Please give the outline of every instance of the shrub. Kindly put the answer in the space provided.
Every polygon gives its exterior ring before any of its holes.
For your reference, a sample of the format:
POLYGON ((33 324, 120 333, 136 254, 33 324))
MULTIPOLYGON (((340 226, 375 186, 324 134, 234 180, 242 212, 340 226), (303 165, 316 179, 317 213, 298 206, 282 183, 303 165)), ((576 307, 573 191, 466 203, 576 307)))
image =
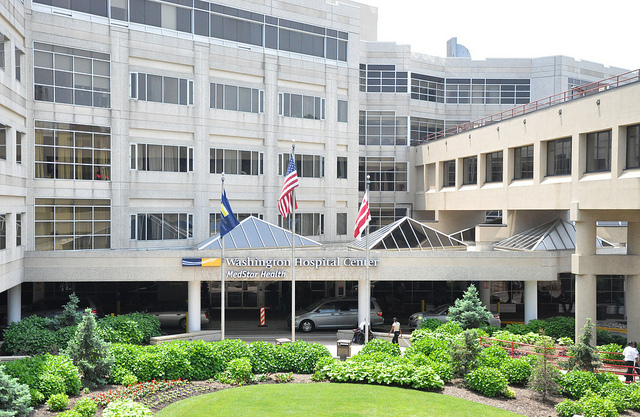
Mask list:
POLYGON ((566 373, 560 381, 560 384, 563 388, 565 393, 570 397, 574 399, 580 399, 589 391, 598 392, 599 384, 595 374, 591 372, 583 371, 571 371, 566 373))
POLYGON ((87 309, 81 323, 77 327, 76 333, 69 343, 64 352, 72 359, 74 364, 79 368, 82 374, 84 385, 90 388, 107 384, 107 377, 110 373, 114 359, 111 353, 109 344, 102 340, 97 332, 95 318, 90 309, 87 309))
POLYGON ((82 313, 78 311, 78 305, 80 300, 74 292, 69 295, 69 301, 63 306, 63 310, 62 314, 55 317, 53 323, 56 329, 65 327, 74 326, 80 322, 82 318, 82 313))
POLYGON ((2 346, 2 351, 10 355, 35 355, 59 351, 58 342, 55 337, 55 333, 49 329, 50 320, 45 318, 34 316, 24 317, 21 321, 11 323, 4 331, 4 342, 2 346))
POLYGON ((420 328, 413 331, 411 334, 410 342, 413 344, 420 340, 427 337, 431 337, 432 335, 432 331, 428 329, 426 329, 420 328))
POLYGON ((68 407, 69 403, 69 399, 67 395, 63 393, 59 394, 55 394, 51 395, 47 401, 47 405, 50 411, 63 411, 68 407))
POLYGON ((486 367, 496 368, 500 368, 501 364, 509 359, 509 355, 507 353, 502 347, 493 345, 495 346, 490 346, 481 350, 478 358, 479 366, 486 367))
POLYGON ((296 342, 275 346, 275 355, 280 368, 276 371, 281 372, 286 372, 293 371, 297 373, 310 374, 314 372, 318 360, 323 357, 331 356, 330 352, 324 345, 315 343, 309 343, 299 340, 296 342))
POLYGON ((421 329, 425 329, 434 330, 441 326, 442 324, 439 319, 435 318, 427 318, 420 322, 418 328, 421 329))
POLYGON ((255 373, 269 373, 276 372, 275 347, 273 344, 263 341, 256 341, 249 344, 248 348, 250 353, 252 368, 255 373))
POLYGON ((68 410, 58 414, 57 417, 84 417, 84 416, 74 409, 70 410, 68 410))
MULTIPOLYGON (((630 389, 628 388, 627 398, 628 402, 628 408, 635 410, 640 410, 640 389, 630 389)), ((629 387, 640 387, 640 384, 633 384, 629 387)))
POLYGON ((608 399, 606 399, 594 394, 587 395, 578 401, 581 413, 585 417, 618 417, 619 415, 613 402, 608 399))
POLYGON ((454 349, 452 349, 452 361, 454 373, 458 375, 462 376, 478 366, 478 356, 481 350, 481 347, 475 330, 468 330, 464 332, 464 343, 458 346, 454 349))
POLYGON ((64 394, 65 390, 65 382, 61 375, 48 373, 41 376, 39 383, 39 390, 45 398, 49 398, 54 395, 64 394))
POLYGON ((216 351, 220 357, 223 367, 234 359, 244 357, 250 357, 250 352, 246 343, 240 340, 234 339, 226 339, 219 342, 214 343, 216 351))
POLYGON ((152 417, 153 413, 145 406, 132 400, 128 400, 111 401, 103 412, 103 417, 152 417))
POLYGON ((77 412, 80 417, 92 417, 96 414, 97 410, 97 403, 89 398, 83 398, 78 400, 73 408, 73 411, 77 412))
POLYGON ((337 361, 332 357, 322 357, 317 361, 315 370, 311 380, 317 381, 321 381, 327 379, 328 373, 331 370, 331 366, 337 361))
POLYGON ((585 325, 579 337, 579 342, 569 348, 569 353, 570 357, 564 365, 569 369, 579 369, 592 372, 601 365, 599 355, 595 352, 595 348, 591 344, 592 332, 594 325, 590 318, 587 318, 585 325))
POLYGON ((502 394, 504 394, 508 386, 506 377, 497 369, 484 367, 480 367, 475 369, 466 375, 465 379, 469 387, 473 390, 481 393, 486 396, 493 397, 502 394))
POLYGON ((613 334, 606 330, 601 329, 596 331, 596 340, 598 344, 604 345, 614 343, 623 346, 627 345, 627 340, 624 336, 613 334))
POLYGON ((7 416, 23 417, 27 416, 32 409, 30 406, 31 402, 31 397, 29 389, 26 385, 19 383, 17 379, 11 377, 5 373, 2 366, 0 366, 0 415, 11 412, 13 414, 6 414, 7 416))
POLYGON ((450 321, 445 323, 437 328, 433 333, 440 334, 445 334, 449 335, 454 336, 461 334, 464 330, 460 324, 460 323, 454 321, 450 321))
POLYGON ((390 356, 401 356, 401 351, 398 344, 394 344, 389 341, 381 339, 373 339, 363 346, 361 350, 358 354, 366 355, 367 354, 378 352, 384 353, 390 356))
POLYGON ((479 297, 476 287, 472 283, 463 294, 462 299, 456 299, 454 306, 449 308, 450 321, 458 322, 463 329, 477 328, 486 323, 492 317, 491 313, 482 303, 479 297))
POLYGON ((611 344, 602 345, 597 347, 598 352, 603 363, 607 364, 624 365, 624 356, 622 355, 623 347, 615 343, 609 343, 611 344))
POLYGON ((97 320, 98 330, 102 338, 106 341, 113 343, 148 344, 151 337, 159 336, 161 333, 159 320, 155 317, 149 314, 139 313, 131 313, 117 316, 108 316, 97 320))
POLYGON ((572 417, 575 415, 581 415, 581 408, 579 404, 572 400, 568 399, 555 405, 555 409, 561 417, 572 417))
POLYGON ((21 383, 27 385, 33 392, 38 391, 43 395, 42 400, 46 399, 52 394, 64 392, 71 395, 75 395, 80 391, 81 385, 80 377, 78 369, 74 366, 70 358, 64 355, 55 356, 49 354, 45 354, 9 362, 4 365, 6 373, 17 379, 21 383))
POLYGON ((44 396, 41 392, 33 388, 29 388, 29 392, 31 396, 31 400, 30 405, 33 406, 44 402, 46 398, 44 396))
POLYGON ((225 372, 225 376, 231 383, 235 383, 241 385, 249 382, 253 380, 252 366, 251 365, 250 359, 245 357, 246 358, 237 358, 233 360, 229 363, 225 372))
POLYGON ((529 361, 524 358, 510 358, 499 365, 499 369, 507 379, 509 384, 526 384, 530 377, 533 369, 529 361))
POLYGON ((422 354, 426 356, 430 356, 432 355, 443 358, 450 358, 450 344, 443 340, 427 337, 414 342, 413 342, 411 346, 405 350, 404 355, 407 356, 411 356, 417 354, 422 354))

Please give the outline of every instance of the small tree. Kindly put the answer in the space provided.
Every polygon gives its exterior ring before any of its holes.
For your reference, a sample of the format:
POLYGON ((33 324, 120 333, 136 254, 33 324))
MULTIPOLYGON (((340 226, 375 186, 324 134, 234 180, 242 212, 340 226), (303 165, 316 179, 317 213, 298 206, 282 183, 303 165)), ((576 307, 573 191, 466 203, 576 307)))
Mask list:
POLYGON ((66 349, 63 353, 67 354, 82 373, 84 386, 91 388, 100 385, 106 384, 114 359, 110 348, 110 344, 104 341, 97 332, 95 317, 89 308, 85 310, 85 312, 82 322, 78 325, 75 335, 70 341, 66 349))
POLYGON ((465 329, 476 328, 488 322, 492 315, 482 303, 479 297, 476 287, 472 284, 468 288, 463 295, 462 299, 457 299, 452 307, 449 308, 450 319, 459 323, 465 329))
POLYGON ((55 325, 57 328, 61 328, 69 326, 74 326, 78 324, 82 319, 82 313, 78 312, 78 305, 80 301, 74 292, 69 295, 69 301, 63 307, 63 311, 61 315, 55 317, 55 325))
POLYGON ((25 385, 18 382, 18 380, 4 373, 3 367, 0 367, 0 416, 17 417, 25 417, 31 412, 32 408, 29 407, 31 400, 31 396, 29 392, 29 388, 25 385))
MULTIPOLYGON (((533 366, 533 370, 528 385, 530 389, 540 392, 542 395, 542 399, 545 400, 548 392, 557 393, 561 391, 560 386, 557 381, 562 376, 559 370, 549 359, 550 354, 549 351, 553 346, 552 340, 542 339, 540 343, 543 350, 542 354, 533 366)), ((541 329, 540 333, 544 334, 544 330, 541 329)))
POLYGON ((593 334, 594 325, 590 318, 587 318, 585 325, 579 337, 579 342, 569 348, 569 354, 570 358, 562 365, 570 370, 582 370, 592 372, 602 365, 600 357, 596 352, 595 347, 591 345, 591 341, 593 334))
POLYGON ((474 329, 463 331, 464 341, 464 346, 455 346, 452 350, 452 358, 454 365, 454 371, 458 376, 463 376, 478 366, 478 357, 482 349, 477 331, 474 329))

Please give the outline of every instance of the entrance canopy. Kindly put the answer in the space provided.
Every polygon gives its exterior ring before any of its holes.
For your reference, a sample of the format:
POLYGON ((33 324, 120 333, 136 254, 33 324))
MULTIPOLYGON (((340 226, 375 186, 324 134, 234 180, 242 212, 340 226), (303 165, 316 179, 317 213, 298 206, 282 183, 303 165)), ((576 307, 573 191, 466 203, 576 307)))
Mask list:
MULTIPOLYGON (((576 230, 575 225, 570 222, 559 219, 557 219, 548 223, 538 226, 495 243, 494 248, 505 250, 538 251, 575 250, 576 230)), ((598 237, 596 239, 596 246, 600 248, 613 245, 598 237)))
MULTIPOLYGON (((252 216, 241 221, 232 231, 225 235, 224 242, 225 249, 269 249, 276 248, 291 247, 291 232, 282 228, 252 216)), ((221 238, 219 234, 206 240, 198 245, 198 250, 202 250, 221 249, 221 238)), ((319 247, 323 245, 320 243, 296 234, 295 247, 319 247)))
MULTIPOLYGON (((397 251, 407 250, 411 251, 416 250, 420 251, 453 250, 466 250, 467 246, 466 244, 439 231, 408 217, 405 217, 396 221, 377 230, 369 235, 370 249, 398 250, 397 251)), ((361 240, 357 240, 352 242, 348 247, 364 250, 366 249, 366 240, 363 236, 361 240)))

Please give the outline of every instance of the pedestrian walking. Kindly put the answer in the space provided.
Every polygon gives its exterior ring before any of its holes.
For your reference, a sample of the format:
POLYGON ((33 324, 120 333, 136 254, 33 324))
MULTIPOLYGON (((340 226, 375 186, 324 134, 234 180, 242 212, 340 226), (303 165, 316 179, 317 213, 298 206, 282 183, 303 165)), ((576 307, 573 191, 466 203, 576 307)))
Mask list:
POLYGON ((394 335, 394 336, 392 340, 392 343, 397 344, 399 344, 399 338, 402 334, 402 332, 400 328, 400 322, 398 322, 396 317, 393 318, 393 323, 391 329, 388 334, 389 337, 393 331, 394 335))

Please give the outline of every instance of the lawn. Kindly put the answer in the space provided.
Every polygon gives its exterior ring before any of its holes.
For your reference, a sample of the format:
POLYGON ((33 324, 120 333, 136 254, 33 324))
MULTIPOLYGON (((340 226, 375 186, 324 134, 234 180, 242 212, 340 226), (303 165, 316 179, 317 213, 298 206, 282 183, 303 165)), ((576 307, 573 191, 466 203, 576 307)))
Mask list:
POLYGON ((364 384, 302 384, 291 383, 287 384, 267 384, 246 386, 193 397, 173 404, 157 413, 155 417, 193 417, 228 416, 233 415, 246 417, 257 416, 333 416, 348 417, 365 416, 370 417, 403 416, 427 416, 486 417, 519 416, 517 414, 465 400, 436 393, 392 387, 364 384))

